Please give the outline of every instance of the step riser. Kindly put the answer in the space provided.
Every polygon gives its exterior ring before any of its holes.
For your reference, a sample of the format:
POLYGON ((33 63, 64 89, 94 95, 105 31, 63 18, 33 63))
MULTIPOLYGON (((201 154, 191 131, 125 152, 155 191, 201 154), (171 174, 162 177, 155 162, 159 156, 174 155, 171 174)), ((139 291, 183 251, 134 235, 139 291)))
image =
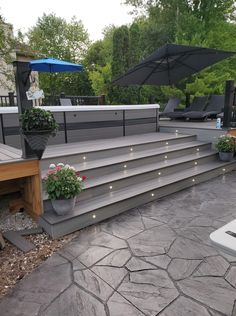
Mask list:
MULTIPOLYGON (((157 199, 171 194, 199 183, 206 181, 222 174, 222 166, 213 170, 195 176, 195 183, 192 182, 192 178, 188 178, 165 186, 157 189, 150 192, 146 192, 137 196, 122 201, 79 216, 75 218, 69 219, 60 223, 54 225, 50 225, 42 218, 40 218, 40 223, 46 232, 53 238, 57 238, 77 230, 88 226, 94 224, 103 220, 119 214, 125 211, 152 201, 157 199), (95 219, 93 216, 94 214, 96 217, 95 219), (154 196, 151 195, 153 192, 154 196)), ((235 163, 227 166, 227 173, 235 169, 235 163)))
POLYGON ((147 164, 164 161, 167 154, 168 159, 172 159, 176 158, 190 154, 194 154, 197 152, 196 149, 199 148, 201 152, 210 149, 210 145, 209 144, 205 144, 203 145, 193 146, 189 148, 184 148, 180 150, 176 150, 171 152, 164 152, 161 154, 155 154, 155 155, 137 159, 128 161, 123 161, 120 163, 114 164, 107 166, 91 169, 86 170, 86 164, 82 165, 84 170, 80 174, 86 175, 89 179, 93 179, 96 177, 107 175, 116 172, 125 170, 124 169, 124 165, 126 165, 128 169, 139 167, 141 167, 147 164))
POLYGON ((97 196, 108 193, 110 191, 112 195, 112 191, 121 189, 127 187, 127 188, 135 183, 140 183, 157 178, 155 179, 168 175, 173 174, 177 172, 191 168, 197 170, 193 162, 197 161, 199 166, 205 163, 208 163, 217 159, 215 154, 214 155, 196 160, 190 162, 187 162, 164 168, 157 169, 149 172, 122 179, 112 182, 103 184, 99 186, 87 189, 84 190, 79 196, 78 201, 85 200, 97 196), (161 175, 157 174, 161 171, 161 175), (110 186, 112 186, 112 190, 110 190, 110 186))
MULTIPOLYGON (((66 164, 74 164, 83 163, 86 161, 92 161, 104 158, 114 157, 115 156, 124 154, 128 154, 132 151, 129 150, 132 148, 134 153, 135 152, 148 150, 156 148, 164 147, 166 143, 166 139, 165 141, 160 141, 142 144, 125 146, 120 148, 115 148, 97 151, 89 152, 84 152, 83 154, 79 154, 67 156, 63 156, 59 157, 43 159, 41 162, 41 169, 43 170, 48 168, 51 163, 57 163, 61 162, 66 164), (84 161, 84 156, 86 158, 84 161)), ((179 144, 196 140, 196 136, 192 135, 194 136, 189 136, 180 138, 176 138, 168 140, 167 139, 168 145, 179 144)))
MULTIPOLYGON (((102 185, 89 189, 85 189, 79 196, 80 201, 109 192, 110 185, 112 185, 114 190, 128 186, 137 183, 152 179, 156 177, 159 177, 158 172, 162 172, 162 176, 192 167, 195 161, 184 164, 176 164, 175 166, 162 169, 162 168, 157 169, 146 174, 143 174, 120 180, 113 182, 105 183, 102 185)), ((125 176, 125 170, 131 169, 135 167, 139 167, 140 171, 148 164, 166 161, 165 160, 163 155, 156 156, 140 159, 126 163, 127 167, 128 168, 124 169, 124 163, 112 165, 108 167, 103 167, 85 171, 80 173, 83 175, 86 175, 90 180, 97 177, 106 175, 111 174, 122 171, 125 176)), ((173 159, 188 155, 189 154, 196 154, 196 161, 200 164, 205 162, 212 161, 216 159, 216 154, 213 154, 204 158, 198 158, 198 154, 196 152, 196 147, 191 147, 191 148, 173 152, 168 154, 168 159, 173 159)), ((200 146, 196 146, 201 150, 201 153, 204 152, 204 149, 208 149, 208 145, 204 145, 200 146)), ((47 195, 44 191, 43 195, 45 200, 47 199, 47 195)))

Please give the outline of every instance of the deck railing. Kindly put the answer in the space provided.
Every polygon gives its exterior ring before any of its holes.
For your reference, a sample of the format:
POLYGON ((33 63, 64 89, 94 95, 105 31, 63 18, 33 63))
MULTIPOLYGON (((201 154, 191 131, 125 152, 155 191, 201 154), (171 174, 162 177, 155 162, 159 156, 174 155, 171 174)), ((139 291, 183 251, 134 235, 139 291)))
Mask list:
MULTIPOLYGON (((67 98, 71 100, 73 106, 74 105, 105 105, 105 95, 97 96, 72 96, 66 95, 63 93, 60 95, 53 96, 49 95, 46 95, 44 99, 40 100, 33 100, 33 105, 36 106, 41 106, 39 105, 45 106, 56 105, 60 104, 60 98, 67 98)), ((17 97, 13 92, 9 92, 8 95, 0 95, 0 107, 13 106, 17 106, 17 97)))
MULTIPOLYGON (((84 137, 87 139, 92 135, 97 139, 97 133, 103 138, 122 136, 125 136, 130 133, 130 130, 135 129, 135 133, 146 132, 158 132, 159 128, 159 104, 146 104, 144 105, 115 105, 93 106, 83 105, 85 106, 43 106, 44 109, 55 113, 55 116, 59 124, 59 132, 61 138, 63 136, 60 132, 64 133, 64 138, 65 139, 60 139, 60 142, 68 143, 69 139, 68 134, 76 131, 80 132, 86 130, 84 137)), ((2 139, 2 143, 6 144, 6 137, 19 136, 18 107, 2 107, 0 110, 0 134, 2 139)), ((72 135, 73 141, 77 141, 75 139, 78 135, 72 135)))

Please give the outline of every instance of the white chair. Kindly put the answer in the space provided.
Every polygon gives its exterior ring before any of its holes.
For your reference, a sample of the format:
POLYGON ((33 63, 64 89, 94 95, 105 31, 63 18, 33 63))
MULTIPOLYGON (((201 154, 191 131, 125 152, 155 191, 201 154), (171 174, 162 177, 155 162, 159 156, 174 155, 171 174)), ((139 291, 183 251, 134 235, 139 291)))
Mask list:
POLYGON ((63 106, 72 106, 72 104, 71 99, 67 98, 60 98, 60 105, 63 106))

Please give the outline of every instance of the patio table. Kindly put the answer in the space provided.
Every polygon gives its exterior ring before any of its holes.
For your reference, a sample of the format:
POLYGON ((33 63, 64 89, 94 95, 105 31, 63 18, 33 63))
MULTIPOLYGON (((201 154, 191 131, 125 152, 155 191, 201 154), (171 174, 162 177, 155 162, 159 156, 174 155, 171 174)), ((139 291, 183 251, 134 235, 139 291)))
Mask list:
POLYGON ((210 234, 210 238, 213 244, 214 245, 223 251, 231 255, 236 256, 236 219, 235 219, 217 230, 210 234))

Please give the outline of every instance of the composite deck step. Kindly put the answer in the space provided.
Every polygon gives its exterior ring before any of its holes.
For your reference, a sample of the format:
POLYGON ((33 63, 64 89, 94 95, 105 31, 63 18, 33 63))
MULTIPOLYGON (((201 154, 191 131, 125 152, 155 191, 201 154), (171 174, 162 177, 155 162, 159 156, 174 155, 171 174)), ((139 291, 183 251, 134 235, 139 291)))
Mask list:
MULTIPOLYGON (((95 177, 96 178, 91 179, 87 179, 84 186, 84 190, 80 193, 79 197, 79 201, 93 197, 97 195, 103 194, 108 191, 112 188, 117 189, 123 187, 127 187, 138 181, 143 181, 158 177, 159 177, 161 173, 162 176, 178 171, 190 168, 195 168, 200 165, 206 162, 217 160, 218 155, 216 152, 207 150, 209 151, 204 151, 182 156, 177 158, 160 161, 154 163, 143 165, 142 168, 138 167, 129 169, 123 167, 121 171, 113 172, 113 173, 95 177)), ((48 199, 47 195, 44 191, 44 201, 48 199)), ((47 204, 44 208, 48 209, 47 204)))
POLYGON ((169 133, 146 133, 148 134, 134 135, 123 137, 117 137, 110 139, 105 139, 86 141, 81 142, 77 143, 71 143, 60 145, 52 145, 47 147, 43 156, 43 159, 47 159, 50 158, 63 156, 67 155, 67 156, 75 154, 82 154, 86 153, 119 148, 131 146, 131 145, 136 146, 144 144, 150 144, 158 142, 176 140, 182 140, 189 139, 196 136, 192 135, 188 135, 176 133, 177 134, 169 133), (62 153, 62 148, 65 150, 62 153))
POLYGON ((196 166, 194 163, 198 161, 198 165, 200 160, 206 158, 211 158, 216 161, 218 154, 211 151, 202 151, 201 153, 188 155, 172 159, 165 160, 161 162, 158 162, 145 165, 140 168, 140 167, 128 169, 126 167, 124 170, 110 174, 98 177, 94 179, 90 180, 86 180, 84 188, 87 189, 91 188, 105 184, 112 183, 115 181, 120 180, 126 178, 133 177, 133 176, 161 170, 162 174, 166 172, 164 170, 174 166, 178 166, 185 163, 192 162, 192 166, 196 166))
POLYGON ((188 169, 147 181, 130 185, 127 190, 127 187, 107 193, 100 196, 79 202, 72 213, 64 216, 56 216, 52 210, 45 212, 40 220, 40 223, 44 229, 54 238, 56 238, 110 217, 129 209, 143 204, 196 184, 208 180, 223 173, 228 172, 235 168, 236 162, 235 160, 226 164, 219 161, 214 161, 198 166, 195 168, 188 169))
POLYGON ((159 133, 152 134, 150 139, 146 136, 143 135, 127 136, 129 142, 123 138, 114 138, 113 141, 107 139, 99 140, 97 145, 93 147, 90 142, 86 142, 49 146, 41 161, 41 170, 46 169, 50 163, 56 163, 61 162, 71 164, 84 164, 102 159, 113 159, 115 156, 126 155, 143 151, 148 151, 156 148, 164 147, 167 142, 171 146, 177 144, 190 142, 196 140, 196 136, 194 135, 169 134, 165 133, 158 136, 159 133))
MULTIPOLYGON (((110 173, 118 170, 115 169, 123 169, 124 164, 128 165, 130 163, 129 168, 133 168, 150 163, 150 160, 156 159, 159 161, 165 159, 166 154, 167 156, 168 154, 170 159, 173 154, 175 159, 179 156, 186 155, 193 152, 200 152, 211 148, 211 143, 207 143, 198 141, 192 141, 183 143, 170 145, 137 152, 133 151, 125 154, 119 155, 115 155, 112 157, 77 163, 72 164, 75 168, 75 169, 80 171, 87 175, 90 179, 94 172, 96 175, 110 173)), ((43 169, 42 173, 43 177, 47 171, 43 169)))

